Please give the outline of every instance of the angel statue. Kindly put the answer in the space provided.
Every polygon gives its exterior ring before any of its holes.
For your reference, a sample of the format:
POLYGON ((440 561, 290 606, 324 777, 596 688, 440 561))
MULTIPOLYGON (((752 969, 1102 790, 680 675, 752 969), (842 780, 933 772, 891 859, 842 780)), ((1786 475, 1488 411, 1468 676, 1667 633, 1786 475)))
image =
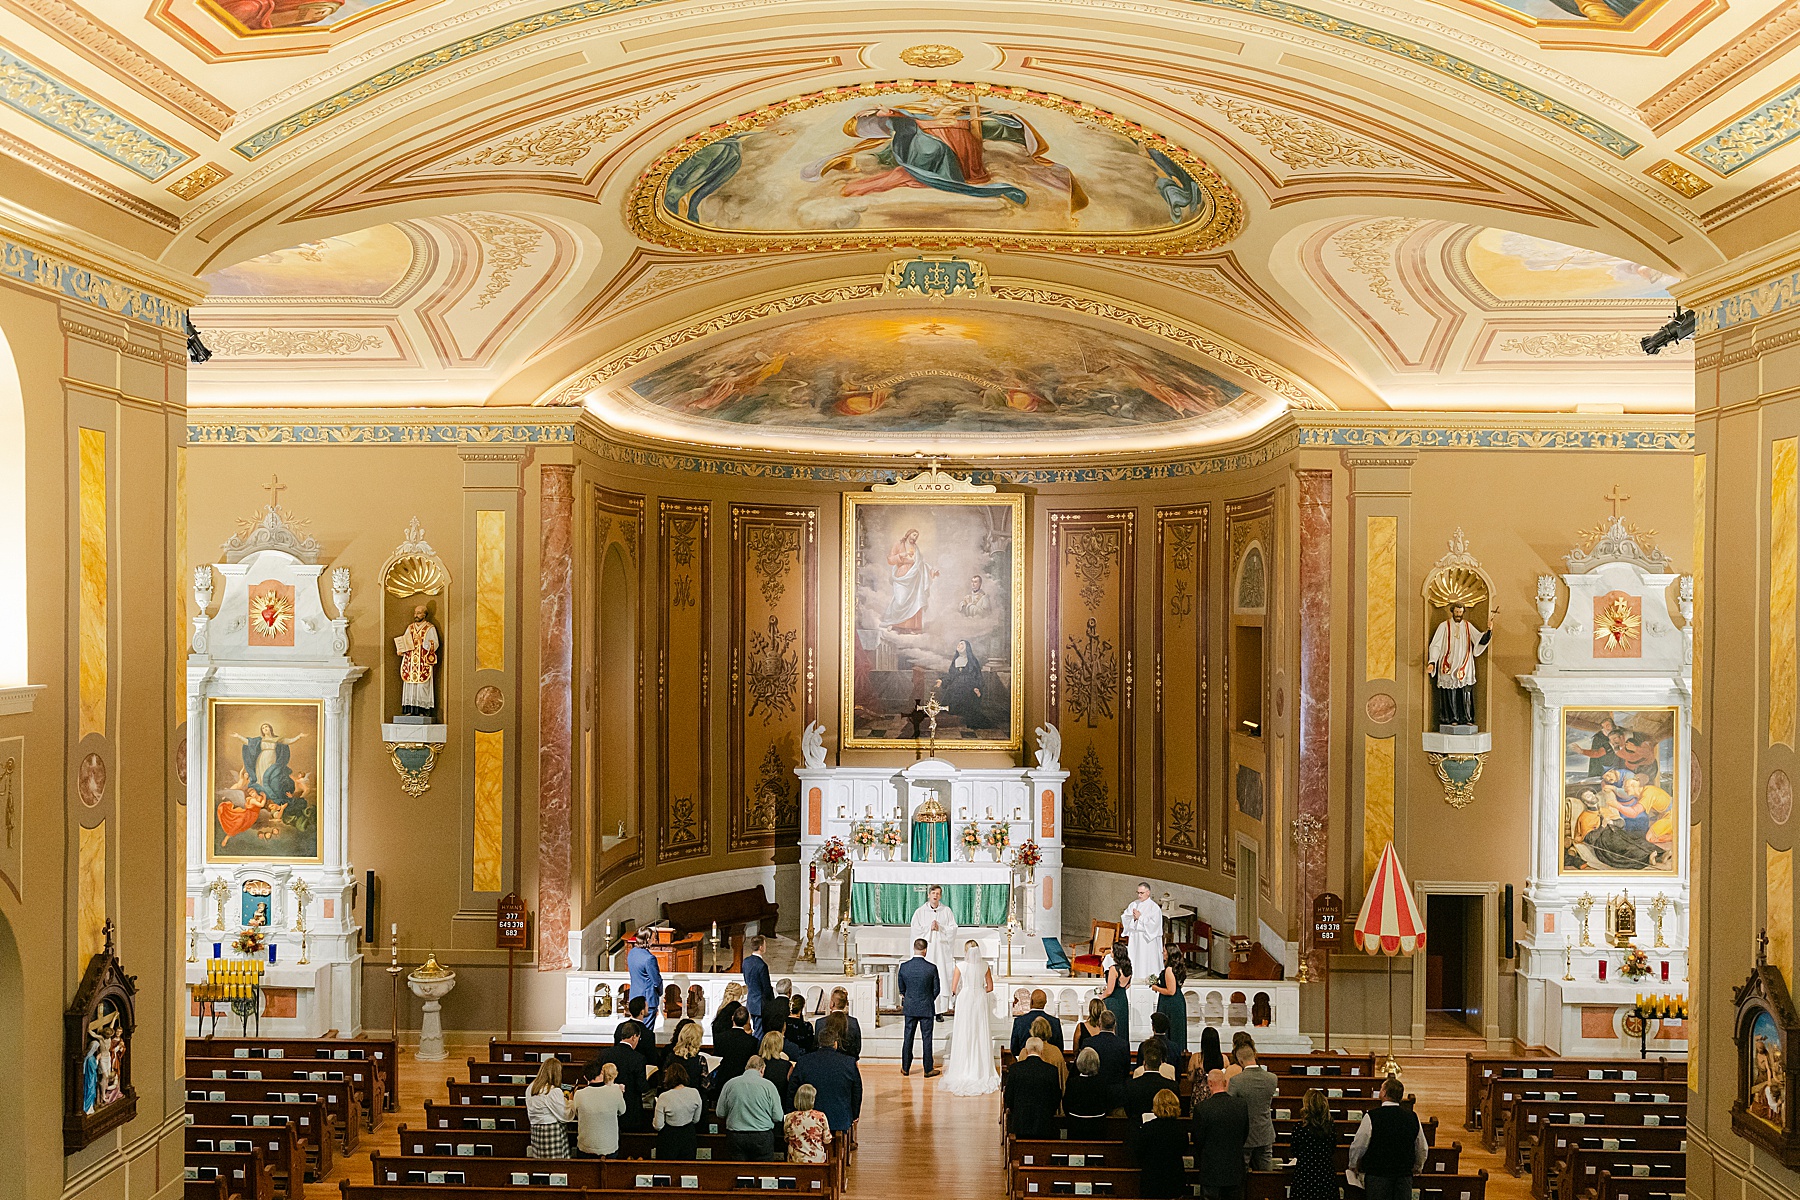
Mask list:
POLYGON ((812 769, 823 768, 826 764, 826 752, 823 740, 826 726, 816 721, 808 724, 802 734, 801 747, 805 767, 812 769))
POLYGON ((1059 731, 1054 724, 1047 723, 1033 731, 1039 742, 1036 754, 1039 770, 1050 771, 1059 769, 1062 738, 1059 731))

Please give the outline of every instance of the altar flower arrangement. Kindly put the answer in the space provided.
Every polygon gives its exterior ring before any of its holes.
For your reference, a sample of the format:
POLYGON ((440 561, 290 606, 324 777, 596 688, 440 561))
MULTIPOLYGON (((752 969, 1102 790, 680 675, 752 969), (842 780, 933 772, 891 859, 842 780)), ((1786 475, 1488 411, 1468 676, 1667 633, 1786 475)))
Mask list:
POLYGON ((1651 973, 1651 965, 1645 953, 1640 948, 1632 947, 1625 956, 1620 969, 1622 975, 1627 978, 1636 980, 1648 977, 1651 973))
POLYGON ((978 827, 974 822, 966 823, 961 833, 960 842, 966 858, 972 858, 977 849, 982 845, 983 839, 978 827))
POLYGON ((1018 847, 1014 854, 1014 866, 1028 868, 1038 866, 1042 861, 1041 849, 1035 841, 1027 840, 1018 847))
POLYGON ((816 860, 820 863, 830 867, 836 867, 846 862, 849 857, 847 846, 841 838, 832 837, 822 845, 816 855, 816 860))
POLYGON ((995 822, 990 825, 989 830, 984 841, 991 851, 996 862, 1000 861, 1010 844, 1010 825, 1005 822, 995 822))
POLYGON ((891 860, 902 842, 902 835, 898 823, 894 821, 887 821, 882 825, 879 836, 879 841, 882 846, 887 857, 891 860))
POLYGON ((267 936, 265 931, 261 926, 243 926, 231 944, 233 950, 247 956, 261 955, 266 946, 267 936))
POLYGON ((868 852, 877 842, 877 831, 871 822, 857 822, 852 825, 851 836, 851 842, 857 849, 860 857, 866 858, 868 852))

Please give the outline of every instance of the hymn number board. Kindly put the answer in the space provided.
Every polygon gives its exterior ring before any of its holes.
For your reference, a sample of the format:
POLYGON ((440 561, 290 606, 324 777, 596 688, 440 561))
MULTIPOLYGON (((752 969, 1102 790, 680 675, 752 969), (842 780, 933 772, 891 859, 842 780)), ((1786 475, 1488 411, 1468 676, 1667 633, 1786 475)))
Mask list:
POLYGON ((496 948, 516 950, 529 948, 528 915, 524 901, 515 891, 503 897, 498 903, 496 913, 496 948))
POLYGON ((1343 940, 1343 900, 1334 893, 1325 892, 1318 895, 1314 900, 1312 915, 1314 944, 1335 945, 1343 940))

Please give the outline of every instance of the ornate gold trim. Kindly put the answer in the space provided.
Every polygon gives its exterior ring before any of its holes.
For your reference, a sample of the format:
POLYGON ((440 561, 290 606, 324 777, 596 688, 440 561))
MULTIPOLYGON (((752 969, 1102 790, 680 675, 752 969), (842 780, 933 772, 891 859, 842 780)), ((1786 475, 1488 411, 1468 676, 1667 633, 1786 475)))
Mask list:
POLYGON ((1245 218, 1242 202, 1222 176, 1192 152, 1138 123, 1086 103, 1043 92, 978 82, 898 80, 862 84, 810 93, 759 108, 694 134, 664 153, 641 175, 627 203, 627 221, 634 235, 644 240, 684 251, 767 252, 907 246, 931 251, 971 246, 1021 250, 1045 250, 1144 255, 1167 255, 1199 252, 1220 247, 1241 233, 1245 218), (989 230, 775 231, 733 232, 708 228, 668 212, 662 201, 669 175, 694 153, 722 139, 754 131, 783 116, 859 97, 915 95, 924 93, 961 94, 1028 104, 1077 117, 1141 143, 1174 160, 1197 182, 1206 198, 1206 208, 1197 218, 1159 233, 1062 234, 989 230))

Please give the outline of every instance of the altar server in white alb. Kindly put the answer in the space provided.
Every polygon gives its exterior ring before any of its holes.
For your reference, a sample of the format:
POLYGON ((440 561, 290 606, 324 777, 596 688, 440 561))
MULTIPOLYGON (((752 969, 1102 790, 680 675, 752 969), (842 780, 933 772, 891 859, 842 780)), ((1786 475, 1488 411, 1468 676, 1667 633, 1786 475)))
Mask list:
POLYGON ((1454 602, 1449 609, 1449 619, 1437 625, 1430 641, 1426 668, 1435 686, 1439 729, 1459 725, 1474 726, 1474 688, 1476 680, 1476 660, 1488 648, 1492 631, 1481 631, 1465 618, 1465 606, 1454 602))
POLYGON ((934 885, 929 889, 927 903, 916 909, 911 921, 911 932, 915 939, 923 939, 927 942, 926 958, 938 969, 941 987, 938 999, 940 1017, 948 1015, 955 998, 955 991, 948 985, 961 954, 956 948, 959 929, 957 919, 948 905, 943 903, 941 886, 934 885))
POLYGON ((1161 908, 1152 897, 1148 883, 1140 882, 1137 886, 1137 898, 1125 908, 1121 916, 1122 933, 1128 940, 1130 961, 1136 977, 1148 980, 1160 980, 1164 967, 1164 916, 1161 908))

